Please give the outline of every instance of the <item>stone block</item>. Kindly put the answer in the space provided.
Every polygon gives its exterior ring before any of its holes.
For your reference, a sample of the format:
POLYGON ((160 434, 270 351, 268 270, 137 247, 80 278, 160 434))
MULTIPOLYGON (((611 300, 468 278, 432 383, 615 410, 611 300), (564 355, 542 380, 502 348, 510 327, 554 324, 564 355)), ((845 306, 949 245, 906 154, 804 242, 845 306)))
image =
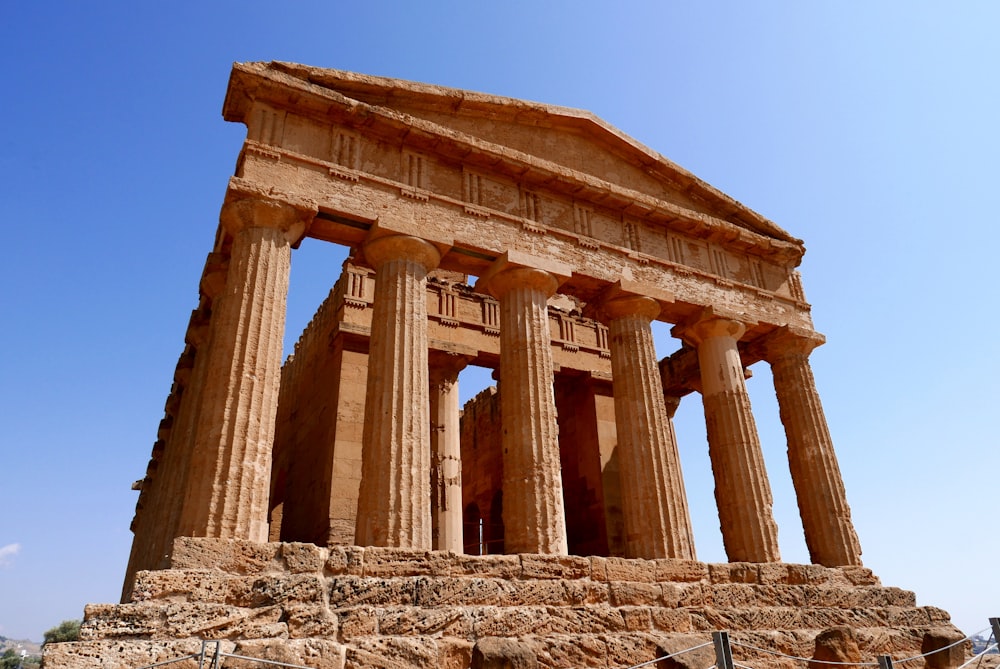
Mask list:
POLYGON ((414 605, 416 600, 416 581, 412 579, 385 579, 349 576, 339 576, 330 579, 329 605, 335 608, 344 608, 362 605, 377 606, 414 605))
POLYGON ((705 563, 692 560, 674 559, 655 559, 656 569, 655 580, 662 582, 695 582, 709 579, 709 566, 705 563))
POLYGON ((788 584, 790 576, 790 566, 782 563, 765 563, 757 565, 757 583, 764 585, 784 585, 788 584))
POLYGON ((582 668, 604 668, 608 666, 606 661, 607 647, 603 640, 595 634, 584 635, 548 635, 544 637, 530 636, 519 639, 534 651, 540 666, 547 669, 582 668))
MULTIPOLYGON (((45 667, 57 667, 61 669, 129 669, 164 662, 199 653, 203 647, 200 640, 192 639, 160 641, 116 640, 85 641, 47 644, 43 648, 43 662, 45 667)), ((181 669, 192 669, 198 666, 196 659, 184 663, 175 663, 167 665, 181 669)), ((222 652, 232 652, 234 644, 228 641, 223 641, 222 652)))
POLYGON ((715 655, 713 647, 704 647, 694 651, 690 650, 705 643, 704 636, 674 635, 670 634, 660 641, 656 650, 656 657, 661 658, 656 664, 656 669, 702 669, 715 665, 715 655))
POLYGON ((618 557, 612 557, 602 558, 591 558, 592 568, 597 569, 602 576, 601 580, 641 582, 651 583, 657 581, 657 564, 654 560, 630 559, 618 557))
POLYGON ((277 604, 292 603, 322 605, 325 601, 326 582, 322 577, 314 575, 292 575, 285 573, 281 574, 269 574, 229 580, 229 594, 226 603, 236 606, 250 607, 272 606, 277 604))
POLYGON ((350 641, 360 637, 376 636, 378 632, 378 616, 377 609, 363 606, 340 611, 338 615, 338 626, 341 640, 350 641))
POLYGON ((705 585, 701 583, 678 583, 666 582, 660 584, 662 591, 661 602, 663 606, 672 608, 683 607, 698 607, 703 606, 710 601, 711 590, 712 586, 705 585))
POLYGON ((786 606, 799 607, 806 606, 811 599, 810 589, 815 586, 793 585, 761 585, 753 588, 754 596, 753 602, 759 606, 786 606))
POLYGON ((573 605, 594 604, 608 604, 610 600, 609 593, 609 589, 606 583, 587 580, 572 580, 562 581, 563 586, 566 590, 568 602, 573 605))
POLYGON ((400 636, 423 636, 450 637, 472 640, 472 620, 467 609, 450 607, 439 608, 398 607, 394 608, 376 609, 379 635, 400 636))
MULTIPOLYGON (((626 630, 630 632, 649 631, 652 627, 652 617, 651 612, 654 608, 650 607, 627 606, 618 608, 618 610, 622 617, 626 630)), ((659 611, 664 609, 655 609, 659 611)))
POLYGON ((551 555, 521 554, 520 558, 521 562, 521 577, 525 579, 575 579, 590 577, 590 560, 584 557, 551 555))
POLYGON ((588 592, 583 588, 575 588, 569 585, 574 582, 555 580, 527 580, 512 582, 507 605, 535 605, 568 606, 583 604, 588 592))
POLYGON ((460 639, 448 638, 441 638, 436 640, 439 654, 439 660, 438 665, 439 669, 466 669, 471 666, 473 647, 473 642, 460 639))
POLYGON ((704 589, 707 604, 720 608, 737 608, 754 606, 757 601, 757 590, 760 586, 743 583, 732 583, 711 586, 704 589))
POLYGON ((191 570, 172 569, 168 570, 144 571, 137 573, 131 596, 133 603, 152 600, 167 601, 193 601, 225 603, 229 595, 231 575, 213 570, 191 570))
POLYGON ((861 653, 852 628, 847 626, 839 626, 826 629, 816 636, 811 660, 809 664, 809 669, 829 669, 832 663, 842 664, 849 663, 857 663, 861 661, 861 653))
POLYGON ((427 551, 397 548, 377 547, 365 547, 364 566, 364 575, 368 577, 383 578, 424 575, 430 575, 434 573, 433 562, 430 558, 431 553, 427 551))
POLYGON ((786 564, 788 577, 787 583, 790 585, 805 585, 809 584, 813 585, 827 582, 830 579, 827 573, 827 568, 817 565, 786 564))
POLYGON ((473 620, 473 631, 475 638, 490 637, 516 637, 531 634, 547 634, 550 628, 549 623, 549 615, 545 607, 534 606, 530 607, 477 607, 470 610, 473 620))
POLYGON ((757 565, 753 563, 721 563, 721 564, 708 564, 709 579, 712 584, 741 583, 758 583, 758 572, 757 565))
POLYGON ((651 624, 654 629, 665 632, 680 633, 688 632, 692 631, 690 615, 686 609, 675 609, 659 607, 654 607, 650 609, 651 615, 651 624))
POLYGON ((310 667, 314 669, 344 669, 346 656, 346 647, 334 641, 319 639, 299 639, 278 641, 270 640, 251 640, 241 641, 236 644, 233 654, 252 659, 225 658, 222 666, 234 669, 258 669, 264 665, 260 660, 310 667))
POLYGON ((323 605, 311 605, 294 603, 284 605, 284 613, 290 637, 301 638, 336 639, 338 634, 338 618, 323 605))
POLYGON ((656 605, 660 603, 663 592, 662 588, 659 584, 651 583, 617 582, 610 582, 609 587, 609 601, 614 606, 645 606, 656 605))
POLYGON ((548 629, 550 633, 575 635, 591 633, 595 630, 600 630, 604 632, 626 632, 626 627, 623 615, 619 609, 605 606, 588 606, 586 607, 548 607, 547 611, 549 624, 548 629))
POLYGON ((870 569, 858 566, 837 568, 852 585, 871 585, 876 586, 881 585, 879 580, 870 569))
POLYGON ((283 614, 281 607, 276 606, 251 609, 213 604, 170 604, 165 607, 165 620, 157 633, 160 638, 182 638, 193 637, 213 640, 241 638, 246 639, 279 637, 284 638, 288 637, 287 625, 281 621, 283 614))
POLYGON ((439 653, 436 641, 425 637, 380 637, 360 639, 346 649, 345 669, 438 669, 439 653))
POLYGON ((626 633, 614 635, 600 635, 607 649, 606 658, 608 667, 629 667, 657 659, 658 639, 649 633, 626 633))
POLYGON ((329 547, 325 568, 326 573, 333 575, 363 575, 365 549, 361 547, 335 545, 329 547))
POLYGON ((476 642, 472 650, 471 661, 471 669, 536 669, 538 663, 535 652, 528 645, 513 639, 507 639, 488 637, 476 642))
POLYGON ((962 643, 965 636, 951 627, 940 627, 930 629, 924 632, 921 644, 921 653, 926 655, 926 669, 954 669, 964 662, 966 653, 972 647, 969 642, 962 643))
POLYGON ((450 563, 449 575, 456 576, 466 575, 504 579, 515 579, 521 575, 521 561, 519 555, 486 555, 482 556, 454 555, 450 563))
POLYGON ((517 603, 516 592, 517 582, 502 581, 498 579, 476 578, 423 578, 416 579, 415 596, 415 605, 427 607, 486 605, 508 605, 517 603))
POLYGON ((235 574, 256 574, 284 569, 278 558, 280 543, 258 543, 237 539, 218 539, 181 537, 174 540, 170 563, 172 569, 216 569, 235 574))
POLYGON ((317 572, 322 571, 327 560, 327 550, 314 544, 304 543, 281 543, 280 556, 283 560, 287 570, 294 574, 317 572))

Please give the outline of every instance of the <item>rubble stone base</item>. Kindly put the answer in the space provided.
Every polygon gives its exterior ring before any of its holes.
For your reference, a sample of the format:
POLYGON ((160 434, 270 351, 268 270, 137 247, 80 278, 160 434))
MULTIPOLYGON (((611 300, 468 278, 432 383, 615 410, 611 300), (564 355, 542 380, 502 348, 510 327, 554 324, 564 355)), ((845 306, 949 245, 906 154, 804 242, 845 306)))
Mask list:
MULTIPOLYGON (((170 569, 139 572, 129 603, 88 605, 79 642, 46 645, 44 659, 46 669, 130 669, 200 652, 203 640, 220 640, 225 653, 326 669, 394 668, 465 669, 474 663, 498 667, 506 661, 494 659, 510 647, 510 666, 624 668, 710 642, 713 630, 729 630, 736 662, 758 669, 802 667, 803 663, 781 655, 812 658, 819 633, 841 625, 852 629, 863 663, 885 654, 900 658, 920 655, 928 639, 963 638, 943 609, 916 606, 914 593, 881 585, 869 569, 859 567, 827 568, 815 565, 730 563, 710 564, 687 560, 528 555, 467 556, 448 552, 289 543, 257 544, 243 541, 181 538, 175 542, 170 569)), ((672 664, 708 667, 715 663, 711 645, 678 657, 672 664)), ((224 667, 238 667, 243 660, 225 659, 224 667)), ((171 667, 198 667, 194 658, 171 667)))

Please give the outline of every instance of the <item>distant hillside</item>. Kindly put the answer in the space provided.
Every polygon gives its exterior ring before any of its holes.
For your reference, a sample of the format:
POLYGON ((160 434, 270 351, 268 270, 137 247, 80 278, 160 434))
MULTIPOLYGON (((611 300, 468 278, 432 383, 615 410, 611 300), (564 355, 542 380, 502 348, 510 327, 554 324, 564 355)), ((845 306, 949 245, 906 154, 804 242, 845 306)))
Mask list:
POLYGON ((41 643, 28 640, 15 640, 0 636, 0 654, 11 648, 17 651, 23 650, 27 651, 28 655, 37 656, 41 656, 41 643))

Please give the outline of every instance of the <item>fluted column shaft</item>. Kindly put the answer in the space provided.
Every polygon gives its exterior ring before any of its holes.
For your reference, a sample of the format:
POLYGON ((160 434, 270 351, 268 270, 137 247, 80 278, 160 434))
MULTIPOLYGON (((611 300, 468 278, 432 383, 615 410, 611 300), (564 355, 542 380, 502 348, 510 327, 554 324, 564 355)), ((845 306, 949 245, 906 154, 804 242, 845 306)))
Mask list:
POLYGON ((697 346, 710 457, 716 484, 715 492, 724 544, 730 561, 771 562, 780 561, 776 527, 772 511, 773 501, 760 443, 747 392, 737 342, 745 329, 742 323, 712 316, 682 330, 682 336, 697 346))
POLYGON ((789 466, 802 520, 806 543, 813 563, 830 566, 861 565, 861 547, 853 525, 842 478, 832 441, 808 358, 809 353, 820 341, 813 339, 779 335, 767 343, 766 356, 771 365, 780 414, 787 438, 789 466))
POLYGON ((660 312, 659 304, 651 298, 635 296, 615 299, 603 304, 601 308, 609 327, 616 425, 618 440, 617 449, 622 480, 622 501, 626 557, 695 559, 693 536, 677 446, 666 410, 652 336, 651 322, 660 312))
POLYGON ((226 288, 213 310, 211 339, 200 408, 195 429, 194 444, 179 531, 180 536, 201 536, 268 541, 267 506, 285 320, 291 249, 286 233, 277 227, 247 227, 234 232, 226 288))
POLYGON ((460 431, 460 407, 457 375, 464 363, 459 364, 455 361, 443 362, 439 360, 430 368, 431 472, 432 529, 432 547, 436 550, 449 550, 456 553, 463 553, 462 477, 460 431))
POLYGON ((363 437, 362 473, 355 540, 360 545, 384 546, 431 549, 430 471, 430 439, 428 399, 428 360, 426 276, 440 261, 440 254, 430 243, 414 237, 395 235, 374 239, 365 245, 365 256, 376 270, 363 437))
POLYGON ((505 529, 505 546, 508 553, 564 554, 568 552, 558 438, 558 429, 553 387, 553 366, 547 300, 557 289, 557 280, 550 273, 530 268, 505 269, 490 279, 489 290, 500 302, 500 393, 503 434, 503 513, 505 529))

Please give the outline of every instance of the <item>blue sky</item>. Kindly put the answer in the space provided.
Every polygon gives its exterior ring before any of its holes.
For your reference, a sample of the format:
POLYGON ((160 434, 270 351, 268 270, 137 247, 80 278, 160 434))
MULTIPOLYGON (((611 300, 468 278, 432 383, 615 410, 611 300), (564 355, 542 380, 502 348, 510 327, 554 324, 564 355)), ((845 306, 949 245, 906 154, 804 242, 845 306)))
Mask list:
MULTIPOLYGON (((0 462, 0 636, 36 639, 62 619, 82 617, 84 603, 117 601, 130 543, 129 525, 136 496, 129 484, 143 476, 225 189, 246 129, 222 121, 220 111, 232 61, 283 60, 420 81, 587 109, 805 240, 804 283, 816 324, 829 342, 813 354, 813 366, 838 452, 866 563, 887 584, 917 591, 919 603, 944 607, 965 632, 976 632, 1000 612, 1000 583, 991 573, 1000 544, 995 529, 993 484, 1000 468, 996 431, 1000 362, 996 289, 997 216, 1000 7, 993 2, 618 2, 302 2, 5 3, 0 22, 0 54, 6 64, 0 110, 0 218, 9 253, 0 268, 0 462)), ((783 558, 807 561, 787 472, 783 439, 767 368, 758 364, 749 385, 774 492, 783 558)), ((700 559, 723 561, 699 400, 682 403, 677 426, 700 559)), ((294 257, 287 340, 293 341, 337 275, 342 255, 336 249, 304 244, 294 257)), ((660 327, 657 353, 668 355, 678 344, 660 327)), ((466 394, 483 381, 462 376, 466 394)))

